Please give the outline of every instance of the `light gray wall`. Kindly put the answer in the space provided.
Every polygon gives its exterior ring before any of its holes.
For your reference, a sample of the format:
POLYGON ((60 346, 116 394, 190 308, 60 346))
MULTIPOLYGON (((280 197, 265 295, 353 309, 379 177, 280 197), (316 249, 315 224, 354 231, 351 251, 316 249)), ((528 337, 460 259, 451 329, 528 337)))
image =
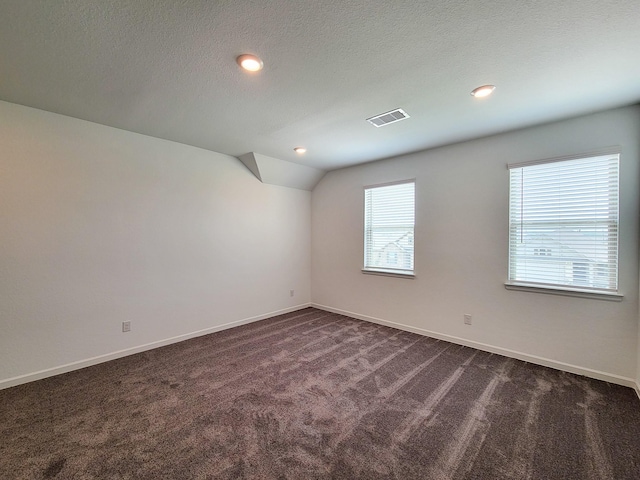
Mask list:
POLYGON ((8 379, 98 357, 308 303, 310 299, 310 192, 262 184, 244 165, 232 157, 0 101, 0 385, 8 379), (121 321, 132 321, 132 332, 121 333, 121 321))
POLYGON ((638 238, 640 107, 628 107, 382 161, 329 172, 312 193, 312 301, 316 304, 345 312, 401 324, 411 329, 432 332, 477 345, 482 345, 556 366, 573 366, 590 374, 631 384, 638 374, 638 238), (620 303, 598 300, 506 290, 508 239, 508 163, 589 152, 614 145, 621 146, 620 290, 625 299, 620 303), (416 278, 412 280, 362 274, 363 230, 363 186, 411 178, 416 178, 416 278), (465 312, 473 315, 473 326, 462 324, 465 312))
POLYGON ((232 157, 11 104, 0 101, 0 385, 13 378, 131 349, 306 304, 309 300, 309 244, 312 231, 313 299, 317 304, 392 321, 417 328, 640 381, 640 333, 638 329, 638 145, 640 141, 640 107, 625 108, 329 173, 313 192, 311 227, 309 192, 261 184, 242 164, 232 157), (626 296, 622 303, 505 291, 508 176, 505 163, 584 152, 611 145, 622 146, 621 290, 626 296), (413 177, 417 178, 417 211, 416 280, 362 275, 362 186, 413 177), (122 320, 132 320, 133 332, 124 334, 120 331, 122 320), (473 313, 474 326, 463 326, 462 313, 473 313))

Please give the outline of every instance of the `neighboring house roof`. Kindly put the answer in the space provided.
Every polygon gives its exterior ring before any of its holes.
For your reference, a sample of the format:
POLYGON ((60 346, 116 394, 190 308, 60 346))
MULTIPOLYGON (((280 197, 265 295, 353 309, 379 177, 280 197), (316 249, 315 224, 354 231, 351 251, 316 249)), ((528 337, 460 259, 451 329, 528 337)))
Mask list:
POLYGON ((596 248, 596 243, 600 244, 607 239, 607 232, 600 233, 591 231, 587 232, 563 227, 547 233, 543 233, 527 236, 527 244, 534 248, 537 244, 541 247, 556 246, 556 252, 552 252, 552 256, 557 257, 565 257, 569 260, 584 260, 596 263, 606 263, 609 259, 609 252, 605 251, 600 248, 596 248))
MULTIPOLYGON (((387 250, 391 246, 395 246, 405 252, 410 252, 411 250, 408 244, 411 232, 407 232, 400 237, 395 239, 391 240, 384 244, 384 246, 378 249, 373 249, 376 251, 383 251, 387 250), (404 242, 408 245, 403 245, 402 242, 404 242)), ((398 234, 392 234, 389 236, 394 236, 398 234)))

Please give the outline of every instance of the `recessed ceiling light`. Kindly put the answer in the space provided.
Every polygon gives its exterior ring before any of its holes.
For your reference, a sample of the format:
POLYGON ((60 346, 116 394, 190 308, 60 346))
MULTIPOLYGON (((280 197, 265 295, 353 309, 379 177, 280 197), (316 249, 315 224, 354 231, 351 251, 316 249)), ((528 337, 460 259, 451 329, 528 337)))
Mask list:
POLYGON ((491 95, 496 87, 494 86, 496 85, 486 85, 478 87, 471 92, 471 95, 477 98, 481 98, 484 97, 491 95))
POLYGON ((255 72, 261 70, 263 67, 263 61, 258 57, 254 55, 248 54, 244 54, 239 56, 238 56, 236 60, 238 64, 244 69, 251 72, 255 72))
POLYGON ((307 149, 303 147, 296 147, 295 146, 294 151, 299 154, 303 154, 306 153, 307 149))

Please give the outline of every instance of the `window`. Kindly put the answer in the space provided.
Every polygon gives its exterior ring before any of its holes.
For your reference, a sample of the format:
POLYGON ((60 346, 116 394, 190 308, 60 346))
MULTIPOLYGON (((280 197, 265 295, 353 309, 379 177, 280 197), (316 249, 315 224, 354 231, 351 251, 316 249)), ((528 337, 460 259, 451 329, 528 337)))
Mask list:
POLYGON ((364 223, 364 271, 407 275, 411 276, 414 272, 414 234, 415 212, 415 180, 405 182, 378 186, 366 187, 364 191, 365 202, 364 223))
POLYGON ((579 158, 553 160, 510 165, 509 244, 509 276, 507 285, 514 285, 615 294, 618 289, 618 247, 619 153, 579 158))

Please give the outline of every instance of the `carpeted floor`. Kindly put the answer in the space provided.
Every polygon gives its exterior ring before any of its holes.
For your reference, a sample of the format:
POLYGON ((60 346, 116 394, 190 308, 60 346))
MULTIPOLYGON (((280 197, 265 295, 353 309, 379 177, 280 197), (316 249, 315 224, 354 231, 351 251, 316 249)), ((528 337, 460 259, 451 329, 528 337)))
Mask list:
POLYGON ((44 380, 0 391, 0 479, 9 479, 439 479, 640 479, 640 402, 631 389, 572 375, 440 341, 310 308, 44 380))

